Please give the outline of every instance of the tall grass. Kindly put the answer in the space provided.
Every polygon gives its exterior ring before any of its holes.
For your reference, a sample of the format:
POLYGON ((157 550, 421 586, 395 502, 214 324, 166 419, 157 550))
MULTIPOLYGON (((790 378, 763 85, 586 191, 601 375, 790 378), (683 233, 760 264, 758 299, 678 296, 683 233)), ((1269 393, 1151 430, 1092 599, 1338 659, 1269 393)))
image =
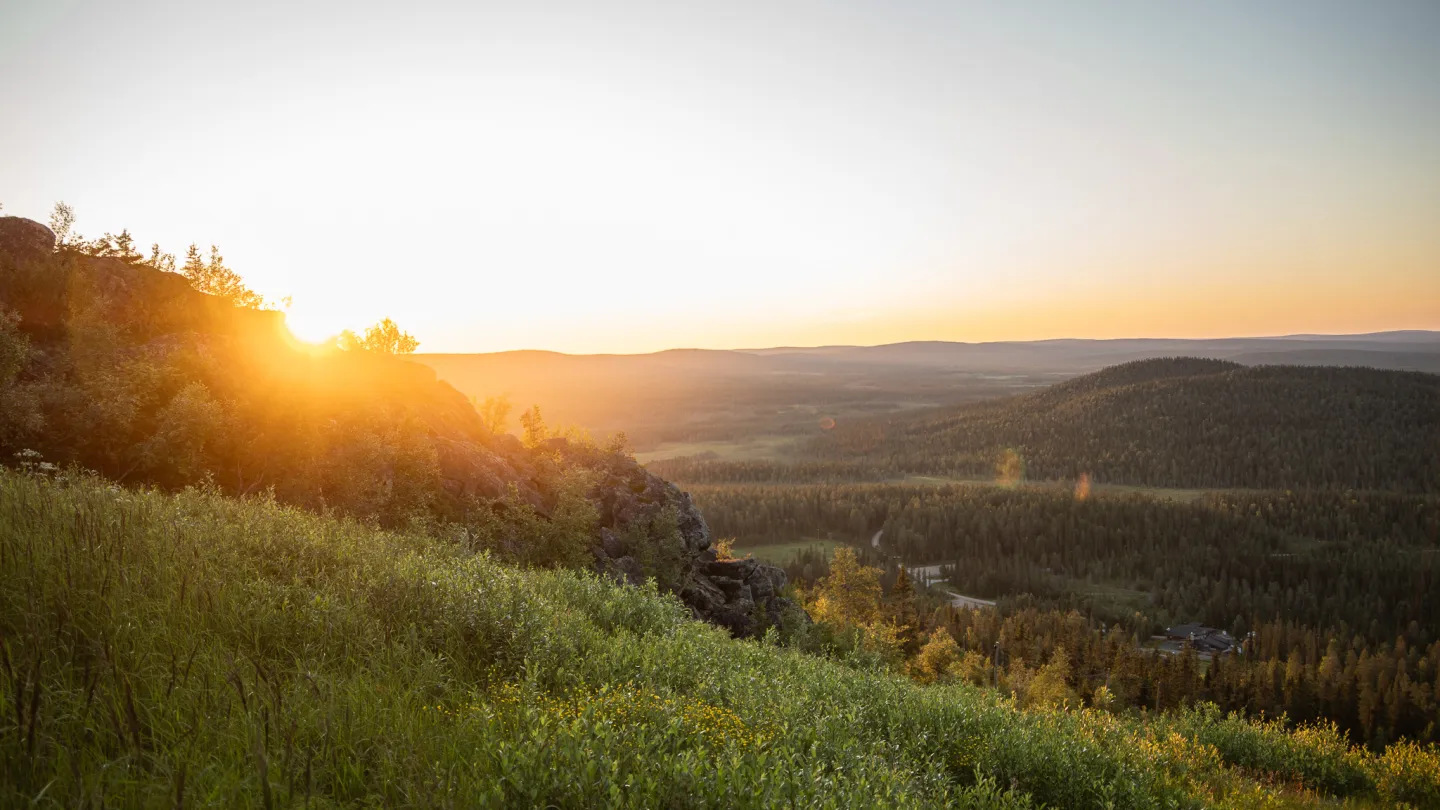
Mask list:
POLYGON ((1343 748, 1328 753, 1354 766, 1332 778, 1258 753, 1297 743, 1285 730, 1200 714, 1150 723, 1096 712, 1025 712, 993 693, 968 687, 922 688, 889 674, 859 671, 768 643, 738 641, 690 618, 680 603, 651 589, 622 588, 579 572, 517 570, 438 539, 384 532, 255 500, 240 502, 193 490, 174 495, 122 489, 87 478, 48 479, 0 471, 0 805, 47 807, 768 807, 772 806, 1165 807, 1308 805, 1334 795, 1425 804, 1440 779, 1433 750, 1407 748, 1385 761, 1343 748))

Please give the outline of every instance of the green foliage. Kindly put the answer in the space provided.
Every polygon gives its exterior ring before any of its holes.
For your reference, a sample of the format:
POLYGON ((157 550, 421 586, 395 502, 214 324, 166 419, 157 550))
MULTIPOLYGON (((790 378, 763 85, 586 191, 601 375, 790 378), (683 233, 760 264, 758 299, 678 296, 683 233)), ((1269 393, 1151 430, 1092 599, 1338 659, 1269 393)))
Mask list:
POLYGON ((264 298, 247 287, 238 273, 226 266, 223 257, 216 246, 211 246, 208 260, 203 258, 197 245, 192 243, 187 250, 185 261, 180 271, 196 290, 227 300, 236 306, 251 309, 261 309, 264 305, 264 298))
POLYGON ((522 427, 522 440, 525 446, 532 448, 536 447, 550 437, 550 432, 546 425, 538 405, 533 405, 521 415, 520 420, 522 427))
POLYGON ((1389 493, 1318 491, 1216 493, 1188 502, 1133 496, 1094 496, 1082 501, 1063 490, 999 488, 983 485, 816 485, 694 486, 690 489, 715 534, 735 536, 741 545, 828 536, 865 546, 882 529, 884 549, 912 565, 960 562, 949 582, 959 592, 983 597, 1031 594, 1034 604, 1091 611, 1105 621, 1135 625, 1138 611, 1148 632, 1187 620, 1228 628, 1237 615, 1267 621, 1281 616, 1315 627, 1345 626, 1366 632, 1373 641, 1391 640, 1417 622, 1427 644, 1440 624, 1440 601, 1421 597, 1440 586, 1440 556, 1433 553, 1440 530, 1440 497, 1389 493), (1112 598, 1115 593, 1135 595, 1138 599, 1112 598))
POLYGON ((546 487, 554 494, 554 506, 543 516, 513 491, 503 502, 503 509, 482 511, 471 529, 471 544, 478 548, 488 549, 506 558, 532 566, 544 568, 585 568, 592 560, 589 549, 597 529, 598 512, 586 496, 593 475, 582 469, 557 469, 549 473, 556 479, 546 487))
POLYGON ((507 432, 507 425, 509 416, 514 406, 506 396, 488 396, 482 401, 476 402, 473 397, 471 402, 475 404, 476 410, 487 430, 494 434, 502 434, 507 432))
POLYGON ((880 621, 882 588, 880 581, 882 571, 877 568, 861 565, 853 548, 841 547, 835 550, 828 575, 817 583, 810 607, 811 614, 816 620, 842 628, 870 625, 880 621))
POLYGON ((32 355, 29 339, 19 331, 19 316, 0 307, 0 403, 4 404, 0 412, 0 448, 18 446, 40 429, 43 424, 39 403, 32 388, 19 380, 19 376, 32 355))
POLYGON ((185 480, 194 480, 203 475, 208 447, 220 441, 222 431, 226 428, 224 411, 201 382, 192 382, 183 387, 156 415, 156 431, 143 445, 141 451, 150 466, 168 465, 185 480))
POLYGON ((678 511, 672 504, 664 508, 651 518, 633 521, 619 537, 624 554, 634 557, 639 564, 642 572, 648 578, 653 578, 668 590, 677 593, 685 588, 688 566, 684 554, 685 542, 680 532, 678 511))
POLYGON ((1214 746, 1225 761, 1256 772, 1274 773, 1333 795, 1345 795, 1361 792, 1372 786, 1373 761, 1353 749, 1333 724, 1321 723, 1290 730, 1283 718, 1269 721, 1247 721, 1237 713, 1223 714, 1217 706, 1208 703, 1186 708, 1171 715, 1162 716, 1153 721, 1156 728, 1176 732, 1205 745, 1214 746))
POLYGON ((62 201, 57 201, 54 206, 49 221, 49 228, 55 236, 57 249, 73 248, 85 242, 84 238, 74 231, 75 215, 73 208, 62 201))
MULTIPOLYGON (((500 441, 461 397, 418 365, 385 356, 415 345, 389 321, 370 331, 364 352, 308 352, 285 340, 274 318, 245 309, 257 302, 213 249, 208 262, 193 245, 184 272, 201 290, 243 304, 231 310, 143 268, 127 271, 92 255, 95 243, 81 241, 16 268, 8 253, 0 257, 0 296, 25 312, 25 319, 0 315, 0 458, 7 462, 19 451, 34 450, 45 463, 83 466, 119 482, 176 488, 203 483, 240 496, 269 491, 282 502, 359 518, 392 528, 416 526, 444 535, 462 535, 511 559, 543 565, 587 565, 596 522, 569 479, 565 462, 500 441), (526 532, 504 537, 486 529, 507 509, 529 517, 505 524, 526 532), (520 486, 513 498, 505 498, 509 483, 520 486), (451 464, 442 477, 442 450, 451 464)), ((57 207, 57 227, 68 234, 74 216, 63 204, 57 207)))
POLYGON ((952 636, 943 628, 937 628, 930 635, 925 643, 910 663, 909 670, 911 677, 920 683, 930 684, 947 682, 953 678, 955 671, 961 660, 961 651, 952 636))
POLYGON ((360 350, 389 355, 406 354, 412 353, 419 347, 419 341, 409 334, 401 330, 392 319, 386 318, 378 323, 367 328, 362 336, 358 336, 349 330, 342 331, 338 339, 338 346, 346 351, 360 350))
MULTIPOLYGON (((690 621, 681 604, 650 589, 621 588, 588 574, 510 569, 447 540, 384 532, 283 507, 267 499, 234 501, 191 489, 172 497, 70 476, 52 481, 0 471, 0 805, 105 803, 109 806, 287 806, 830 807, 893 806, 1137 808, 1246 806, 1254 796, 1284 806, 1293 799, 1283 772, 1255 774, 1170 728, 1103 713, 1022 710, 989 692, 964 686, 919 687, 902 678, 855 670, 771 644, 735 641, 716 628, 690 621)), ((1387 774, 1395 794, 1363 786, 1341 796, 1428 796, 1427 752, 1403 748, 1387 760, 1355 752, 1366 773, 1387 774)))
MULTIPOLYGON (((1440 743, 1440 601, 1427 598, 1440 584, 1436 539, 1440 534, 1440 501, 1433 496, 1323 490, 1219 492, 1184 501, 1103 494, 1080 500, 1065 491, 973 485, 851 484, 847 485, 705 486, 691 488, 713 531, 738 535, 745 544, 826 535, 914 564, 958 562, 943 569, 949 590, 1000 599, 1001 612, 929 610, 915 626, 922 633, 945 627, 963 651, 993 660, 997 642, 1003 655, 998 673, 985 664, 969 680, 1000 685, 1025 701, 1041 666, 1063 648, 1071 666, 1066 686, 1087 702, 1104 685, 1108 705, 1168 710, 1202 700, 1253 716, 1286 714, 1295 723, 1335 722, 1350 741, 1379 749, 1400 738, 1440 743), (1194 621, 1227 629, 1244 642, 1240 653, 1205 662, 1193 656, 1160 657, 1142 647, 1148 637, 1171 624, 1194 621), (876 531, 883 529, 880 551, 867 548, 876 531)), ((812 582, 824 575, 824 561, 814 555, 785 565, 793 581, 812 582)))

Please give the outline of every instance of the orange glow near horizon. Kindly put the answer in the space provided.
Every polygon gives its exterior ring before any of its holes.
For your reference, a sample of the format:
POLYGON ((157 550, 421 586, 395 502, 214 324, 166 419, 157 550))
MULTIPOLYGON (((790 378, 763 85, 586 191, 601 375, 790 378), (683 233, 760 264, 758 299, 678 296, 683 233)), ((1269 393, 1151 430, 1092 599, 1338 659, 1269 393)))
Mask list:
POLYGON ((541 349, 577 353, 1059 338, 1212 337, 1440 328, 1440 48, 1440 5, 1323 4, 1303 15, 1240 4, 725 4, 590 3, 369 5, 338 16, 323 3, 290 9, 281 28, 262 5, 79 3, 21 3, 0 27, 0 73, 47 77, 46 83, 12 83, 4 107, 17 124, 0 133, 4 213, 45 221, 56 199, 73 205, 84 236, 128 229, 138 242, 183 255, 186 244, 217 245, 252 290, 295 302, 287 320, 298 338, 315 341, 391 317, 429 353, 541 349), (213 125, 154 126, 154 120, 191 120, 203 109, 213 125))

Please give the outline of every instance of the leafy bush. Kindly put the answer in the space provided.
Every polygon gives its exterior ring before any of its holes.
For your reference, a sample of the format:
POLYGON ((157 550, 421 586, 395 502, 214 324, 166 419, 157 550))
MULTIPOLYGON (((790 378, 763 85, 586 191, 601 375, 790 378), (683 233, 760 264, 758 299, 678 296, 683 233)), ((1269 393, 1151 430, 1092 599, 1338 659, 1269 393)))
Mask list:
POLYGON ((1440 807, 1440 749, 1434 746, 1423 747, 1409 742, 1401 742, 1389 747, 1383 755, 1375 760, 1371 768, 1379 793, 1386 800, 1403 803, 1419 808, 1440 807))
POLYGON ((1288 780, 1335 795, 1347 795, 1374 789, 1366 756, 1351 746, 1333 723, 1312 724, 1290 731, 1284 717, 1267 721, 1247 721, 1236 713, 1223 714, 1213 703, 1181 709, 1177 714, 1163 718, 1157 724, 1216 749, 1225 762, 1253 772, 1276 774, 1288 780))

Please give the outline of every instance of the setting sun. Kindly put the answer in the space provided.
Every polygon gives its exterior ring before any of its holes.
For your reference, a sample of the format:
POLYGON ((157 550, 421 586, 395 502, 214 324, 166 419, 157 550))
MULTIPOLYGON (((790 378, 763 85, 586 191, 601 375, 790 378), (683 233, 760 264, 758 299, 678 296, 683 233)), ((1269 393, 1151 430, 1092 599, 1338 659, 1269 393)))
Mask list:
POLYGON ((346 329, 354 329, 357 325, 351 320, 347 320, 344 314, 298 300, 285 310, 285 323, 292 335, 301 341, 318 344, 334 338, 346 329))

